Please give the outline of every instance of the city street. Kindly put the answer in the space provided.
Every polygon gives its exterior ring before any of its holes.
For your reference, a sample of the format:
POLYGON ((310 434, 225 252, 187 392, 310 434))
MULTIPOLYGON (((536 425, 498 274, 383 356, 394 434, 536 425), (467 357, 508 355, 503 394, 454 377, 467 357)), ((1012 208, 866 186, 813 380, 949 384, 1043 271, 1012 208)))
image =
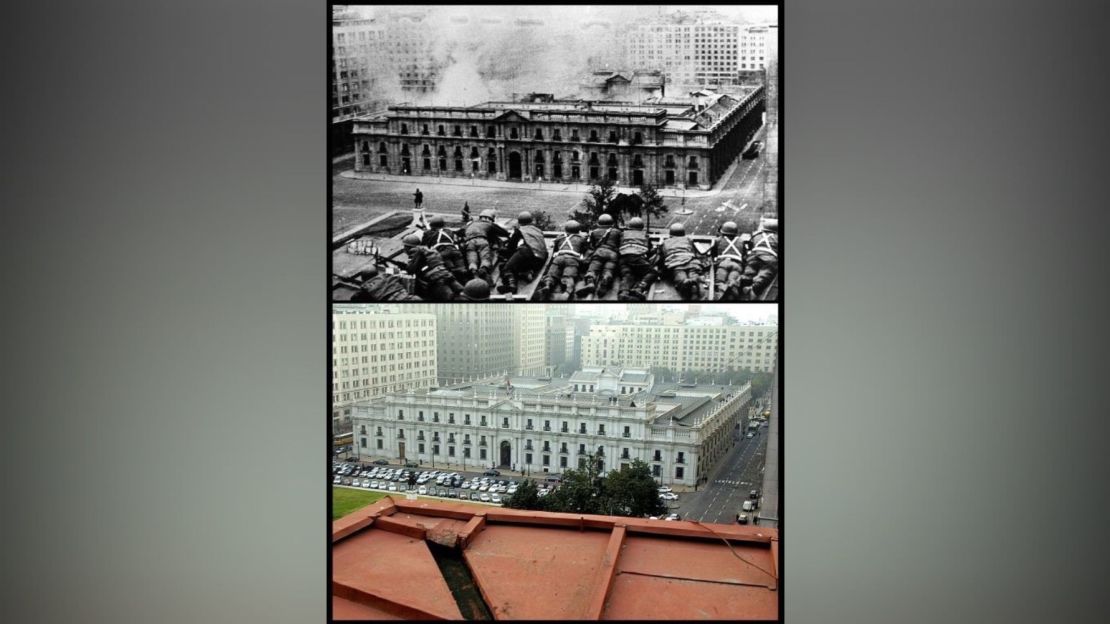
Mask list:
POLYGON ((761 489, 766 443, 766 427, 760 427, 754 437, 750 439, 743 437, 721 462, 707 483, 695 493, 682 494, 677 511, 683 519, 717 523, 734 523, 744 501, 749 499, 750 489, 761 489))
MULTIPOLYGON (((496 209, 500 218, 510 218, 521 210, 546 211, 557 225, 579 204, 587 189, 587 184, 544 184, 541 191, 535 183, 521 183, 510 186, 480 186, 482 180, 476 180, 472 186, 464 179, 444 178, 451 183, 438 183, 435 177, 414 176, 403 181, 368 180, 354 179, 341 174, 353 168, 353 157, 342 159, 333 165, 332 186, 332 229, 337 233, 391 211, 412 209, 414 190, 419 187, 423 194, 425 212, 458 215, 466 201, 474 215, 484 208, 496 209)), ((773 197, 767 197, 766 182, 772 172, 767 171, 767 160, 763 152, 753 159, 738 158, 710 191, 697 192, 697 196, 664 198, 671 214, 661 223, 652 222, 653 228, 666 226, 675 221, 684 221, 690 234, 716 234, 719 226, 727 220, 737 221, 742 231, 754 231, 764 203, 773 201, 773 197), (691 211, 690 215, 675 214, 683 209, 691 211)), ((756 133, 755 139, 766 142, 769 123, 756 133)), ((771 138, 777 140, 777 132, 771 128, 771 138)))

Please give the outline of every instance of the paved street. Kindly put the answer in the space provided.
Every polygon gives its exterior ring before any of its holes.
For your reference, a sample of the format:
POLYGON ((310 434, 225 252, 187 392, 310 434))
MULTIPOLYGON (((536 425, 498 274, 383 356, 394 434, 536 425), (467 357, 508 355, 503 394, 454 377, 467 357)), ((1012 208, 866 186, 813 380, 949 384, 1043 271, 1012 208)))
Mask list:
POLYGON ((694 493, 682 494, 677 511, 685 520, 719 523, 734 523, 744 500, 748 500, 750 490, 761 488, 767 433, 766 427, 760 427, 752 439, 743 437, 721 462, 707 484, 694 493))
MULTIPOLYGON (((534 183, 514 183, 511 187, 470 185, 457 179, 448 179, 451 183, 437 183, 435 178, 418 176, 402 181, 362 180, 345 177, 342 173, 353 169, 353 158, 346 158, 334 164, 332 182, 332 228, 335 233, 394 210, 411 210, 414 190, 419 187, 424 195, 424 209, 430 213, 459 214, 465 201, 469 203, 473 216, 486 207, 497 209, 500 217, 507 217, 523 210, 544 210, 559 224, 578 205, 588 188, 587 184, 544 184, 540 191, 534 183)), ((668 225, 674 221, 684 221, 688 232, 695 234, 715 234, 719 225, 728 220, 737 221, 742 231, 752 231, 758 221, 761 207, 774 198, 767 196, 767 182, 774 174, 767 169, 767 160, 762 152, 757 158, 746 160, 739 157, 710 192, 699 192, 699 197, 666 197, 666 204, 672 213, 665 223, 652 223, 652 227, 668 225), (683 209, 691 211, 691 215, 673 214, 683 209)), ((766 141, 766 126, 756 134, 756 139, 766 141)), ((777 131, 772 127, 770 136, 777 140, 777 131)))

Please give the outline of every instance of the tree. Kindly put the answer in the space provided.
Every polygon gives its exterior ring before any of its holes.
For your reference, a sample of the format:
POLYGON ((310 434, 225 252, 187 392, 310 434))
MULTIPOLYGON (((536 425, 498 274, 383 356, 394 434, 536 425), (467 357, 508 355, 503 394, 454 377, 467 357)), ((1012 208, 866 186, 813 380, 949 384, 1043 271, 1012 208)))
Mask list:
POLYGON ((603 482, 603 490, 605 513, 612 515, 622 515, 635 517, 656 516, 666 512, 666 506, 659 497, 657 484, 648 465, 640 459, 636 459, 627 467, 608 473, 603 482))
POLYGON ((584 231, 593 228, 598 217, 603 213, 607 212, 616 191, 613 181, 604 177, 590 187, 578 208, 571 213, 570 218, 579 222, 584 231))
POLYGON ((668 209, 664 202, 663 197, 659 195, 657 190, 651 183, 645 183, 640 187, 639 194, 643 202, 642 211, 647 214, 649 218, 655 218, 657 221, 662 219, 667 214, 668 209))
POLYGON ((538 487, 534 480, 530 479, 525 479, 518 487, 516 492, 505 500, 504 506, 515 509, 538 510, 543 509, 543 501, 538 494, 538 487))
POLYGON ((531 211, 533 218, 533 225, 543 231, 551 231, 557 228, 553 223, 550 215, 546 211, 540 210, 531 211))
POLYGON ((581 469, 571 469, 564 472, 560 485, 544 498, 544 505, 548 511, 572 513, 602 514, 601 479, 597 469, 597 460, 591 455, 585 463, 585 467, 581 469))

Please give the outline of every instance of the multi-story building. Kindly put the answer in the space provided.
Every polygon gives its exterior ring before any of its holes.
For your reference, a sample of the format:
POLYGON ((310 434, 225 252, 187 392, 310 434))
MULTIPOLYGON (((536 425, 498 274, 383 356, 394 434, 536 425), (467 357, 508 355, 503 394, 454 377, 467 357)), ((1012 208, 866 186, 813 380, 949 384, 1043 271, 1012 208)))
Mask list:
POLYGON ((568 468, 582 468, 591 456, 599 461, 602 471, 622 467, 637 459, 646 462, 659 482, 688 488, 704 478, 737 440, 750 400, 750 386, 661 385, 648 370, 587 368, 563 378, 526 378, 496 379, 429 390, 411 390, 361 402, 354 407, 355 448, 361 459, 380 458, 458 470, 473 470, 497 466, 525 473, 560 473, 568 468))
POLYGON ((639 70, 657 70, 663 72, 667 84, 685 87, 694 86, 725 86, 738 84, 739 72, 763 69, 766 65, 766 27, 731 23, 712 15, 677 14, 629 25, 623 36, 626 63, 633 68, 639 70))
POLYGON ((434 314, 437 320, 438 334, 437 356, 439 383, 450 384, 490 377, 501 377, 512 375, 545 375, 547 370, 544 312, 542 306, 478 304, 469 305, 405 304, 404 309, 434 314))
POLYGON ((334 305, 332 311, 332 381, 333 427, 342 428, 350 422, 350 407, 352 403, 414 388, 428 388, 436 385, 437 368, 436 359, 437 328, 435 315, 409 312, 395 313, 383 312, 360 306, 334 305))
POLYGON ((548 374, 546 351, 547 344, 545 311, 543 306, 531 305, 513 305, 512 310, 512 328, 514 365, 512 369, 513 375, 528 376, 543 376, 548 374))
POLYGON ((546 306, 546 364, 552 375, 568 374, 577 368, 572 366, 574 354, 574 328, 573 319, 569 312, 569 306, 563 305, 546 306))
POLYGON ((646 182, 662 187, 686 187, 709 188, 732 163, 762 123, 765 102, 763 86, 740 88, 740 95, 698 93, 690 100, 643 104, 555 100, 544 102, 489 102, 468 107, 390 106, 387 112, 361 116, 354 121, 356 171, 410 175, 489 178, 501 180, 595 181, 605 175, 619 184, 638 186, 646 182))
POLYGON ((724 372, 730 369, 745 369, 757 372, 773 371, 776 362, 778 330, 777 325, 716 324, 712 325, 700 323, 649 325, 630 323, 594 324, 582 342, 582 362, 584 366, 609 366, 618 365, 647 368, 658 367, 680 372, 687 371, 724 372))
POLYGON ((355 116, 376 109, 380 102, 378 91, 379 84, 377 68, 371 65, 371 59, 382 46, 386 32, 380 23, 351 11, 345 7, 334 6, 332 17, 332 53, 329 62, 329 70, 331 105, 331 122, 330 131, 333 150, 337 153, 348 153, 351 148, 351 121, 355 116))

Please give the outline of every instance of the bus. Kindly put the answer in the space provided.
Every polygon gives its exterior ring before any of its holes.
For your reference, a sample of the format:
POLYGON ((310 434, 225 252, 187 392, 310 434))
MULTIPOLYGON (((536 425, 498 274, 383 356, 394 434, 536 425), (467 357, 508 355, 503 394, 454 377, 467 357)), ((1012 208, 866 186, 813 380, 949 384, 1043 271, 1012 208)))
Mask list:
POLYGON ((345 451, 349 451, 353 449, 353 431, 346 433, 340 434, 333 436, 333 454, 338 455, 345 451))

